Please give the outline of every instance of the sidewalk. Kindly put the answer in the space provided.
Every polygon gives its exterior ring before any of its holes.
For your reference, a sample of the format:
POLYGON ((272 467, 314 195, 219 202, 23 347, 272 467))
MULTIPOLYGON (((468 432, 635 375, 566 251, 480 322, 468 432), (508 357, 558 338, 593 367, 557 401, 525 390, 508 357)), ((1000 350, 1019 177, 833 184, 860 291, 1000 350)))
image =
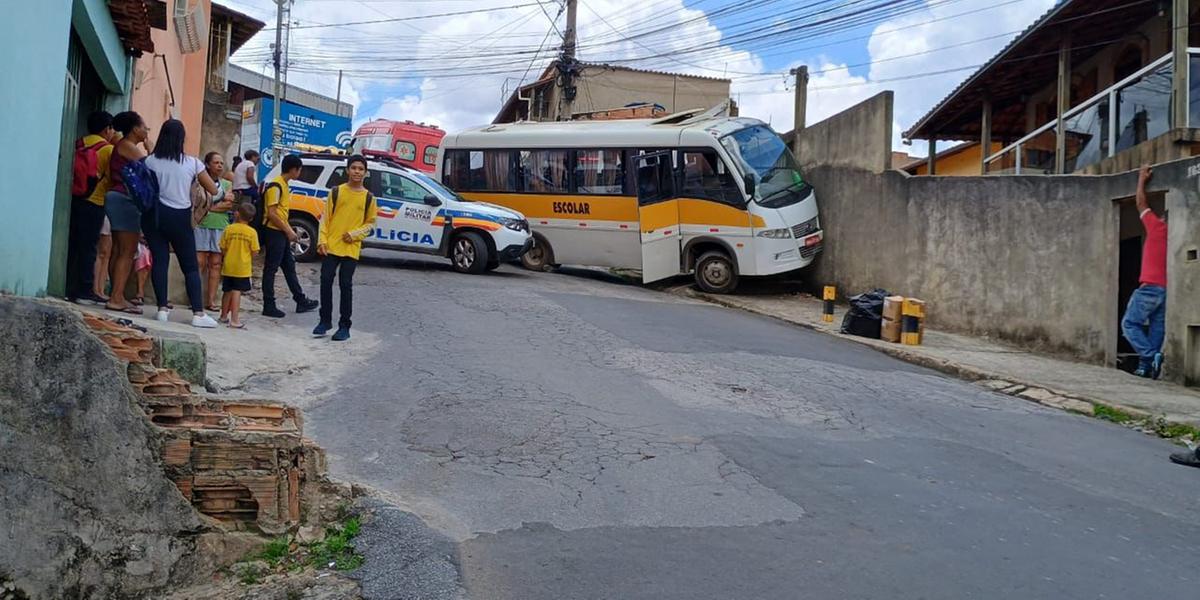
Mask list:
POLYGON ((1046 405, 1118 421, 1144 421, 1134 426, 1172 438, 1186 432, 1186 428, 1164 429, 1167 424, 1182 424, 1200 428, 1200 391, 1165 382, 1140 379, 1119 370, 1038 355, 985 339, 926 329, 923 345, 910 346, 837 333, 846 307, 838 305, 833 324, 821 321, 822 301, 806 294, 777 294, 753 296, 707 295, 688 286, 671 290, 675 293, 766 316, 870 346, 897 358, 982 384, 992 389, 1046 405), (1152 423, 1160 418, 1166 422, 1156 429, 1152 423))

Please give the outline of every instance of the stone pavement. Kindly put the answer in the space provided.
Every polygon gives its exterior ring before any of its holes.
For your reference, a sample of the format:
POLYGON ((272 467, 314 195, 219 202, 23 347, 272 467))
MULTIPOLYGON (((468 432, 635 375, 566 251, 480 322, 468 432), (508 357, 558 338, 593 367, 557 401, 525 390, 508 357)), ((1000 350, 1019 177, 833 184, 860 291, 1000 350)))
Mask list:
POLYGON ((1166 382, 1141 379, 1119 370, 1030 353, 991 340, 927 329, 922 346, 910 346, 838 333, 846 307, 838 305, 833 324, 821 321, 822 301, 810 295, 797 293, 754 295, 712 295, 697 291, 690 286, 672 288, 672 292, 759 314, 870 346, 897 358, 969 380, 979 381, 987 387, 1049 406, 1094 415, 1096 405, 1120 409, 1136 417, 1200 427, 1200 391, 1166 382))

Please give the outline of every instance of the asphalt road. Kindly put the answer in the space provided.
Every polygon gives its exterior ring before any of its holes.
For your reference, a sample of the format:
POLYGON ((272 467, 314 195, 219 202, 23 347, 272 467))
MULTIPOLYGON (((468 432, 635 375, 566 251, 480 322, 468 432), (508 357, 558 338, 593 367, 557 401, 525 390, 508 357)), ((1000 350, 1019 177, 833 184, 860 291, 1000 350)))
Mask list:
POLYGON ((381 336, 380 350, 306 412, 308 433, 327 449, 334 475, 370 485, 414 515, 393 510, 367 527, 364 590, 369 598, 572 599, 944 599, 1195 598, 1200 592, 1200 471, 1168 464, 1169 444, 1107 423, 1051 410, 893 360, 858 345, 766 319, 633 286, 593 273, 534 274, 507 266, 489 276, 458 276, 437 260, 374 252, 357 271, 355 328, 381 336))

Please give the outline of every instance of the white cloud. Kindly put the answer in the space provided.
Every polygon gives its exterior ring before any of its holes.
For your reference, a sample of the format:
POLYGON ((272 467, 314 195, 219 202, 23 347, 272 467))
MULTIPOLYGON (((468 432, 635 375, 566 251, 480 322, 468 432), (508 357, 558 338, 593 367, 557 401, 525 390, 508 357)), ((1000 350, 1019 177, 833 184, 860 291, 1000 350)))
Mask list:
MULTIPOLYGON (((346 77, 342 97, 356 104, 379 105, 378 110, 358 111, 356 122, 376 117, 432 122, 450 131, 490 121, 529 63, 527 58, 514 58, 513 52, 533 50, 545 34, 550 23, 538 8, 525 8, 426 20, 370 24, 336 28, 298 29, 293 33, 294 69, 289 81, 331 96, 336 92, 336 68, 360 71, 368 64, 370 72, 346 77), (436 68, 438 77, 413 78, 427 73, 436 68), (416 63, 404 59, 408 56, 425 60, 416 63), (315 68, 327 69, 322 73, 304 72, 315 68)), ((969 70, 922 78, 886 81, 915 74, 983 63, 1014 36, 1001 34, 1024 29, 1057 0, 1024 0, 1002 5, 993 0, 932 1, 924 10, 880 23, 865 41, 869 65, 819 54, 794 63, 810 65, 808 120, 815 123, 887 88, 896 91, 896 137, 970 74, 969 70)), ((619 0, 587 0, 579 8, 580 59, 618 63, 631 57, 668 53, 699 44, 716 46, 718 50, 628 63, 632 66, 734 78, 733 90, 745 115, 761 117, 782 132, 792 128, 792 92, 783 75, 747 77, 742 74, 764 72, 764 61, 758 55, 721 45, 722 34, 699 9, 686 8, 682 0, 630 4, 619 0), (624 32, 645 28, 648 22, 669 26, 668 33, 623 41, 611 28, 624 32), (598 48, 589 47, 599 41, 610 42, 598 48)), ((294 19, 304 24, 335 23, 470 10, 511 5, 511 0, 480 0, 472 3, 412 3, 298 2, 294 19)), ((261 65, 269 52, 270 33, 263 34, 238 55, 261 65)), ((526 82, 540 74, 560 40, 551 33, 545 53, 532 62, 526 82)), ((231 0, 271 23, 268 0, 231 0)), ((556 5, 548 2, 544 5, 553 17, 556 5)))

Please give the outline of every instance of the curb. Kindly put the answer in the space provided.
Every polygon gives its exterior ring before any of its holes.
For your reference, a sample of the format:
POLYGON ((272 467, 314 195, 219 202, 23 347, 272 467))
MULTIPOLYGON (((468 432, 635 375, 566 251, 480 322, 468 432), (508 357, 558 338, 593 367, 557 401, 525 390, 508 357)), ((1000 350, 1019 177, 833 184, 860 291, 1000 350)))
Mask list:
MULTIPOLYGON (((868 339, 845 335, 802 321, 794 320, 752 307, 748 307, 701 292, 687 286, 663 291, 769 318, 795 326, 862 345, 902 361, 929 369, 979 385, 993 391, 1056 409, 1110 421, 1161 438, 1182 441, 1189 435, 1167 435, 1161 432, 1172 425, 1196 431, 1193 423, 1165 417, 1159 417, 1140 409, 1084 396, 1074 395, 1027 382, 1013 381, 982 369, 931 357, 905 350, 903 346, 873 343, 868 339), (1121 414, 1123 418, 1113 418, 1121 414)), ((1193 442, 1200 442, 1200 438, 1192 434, 1193 442)))

